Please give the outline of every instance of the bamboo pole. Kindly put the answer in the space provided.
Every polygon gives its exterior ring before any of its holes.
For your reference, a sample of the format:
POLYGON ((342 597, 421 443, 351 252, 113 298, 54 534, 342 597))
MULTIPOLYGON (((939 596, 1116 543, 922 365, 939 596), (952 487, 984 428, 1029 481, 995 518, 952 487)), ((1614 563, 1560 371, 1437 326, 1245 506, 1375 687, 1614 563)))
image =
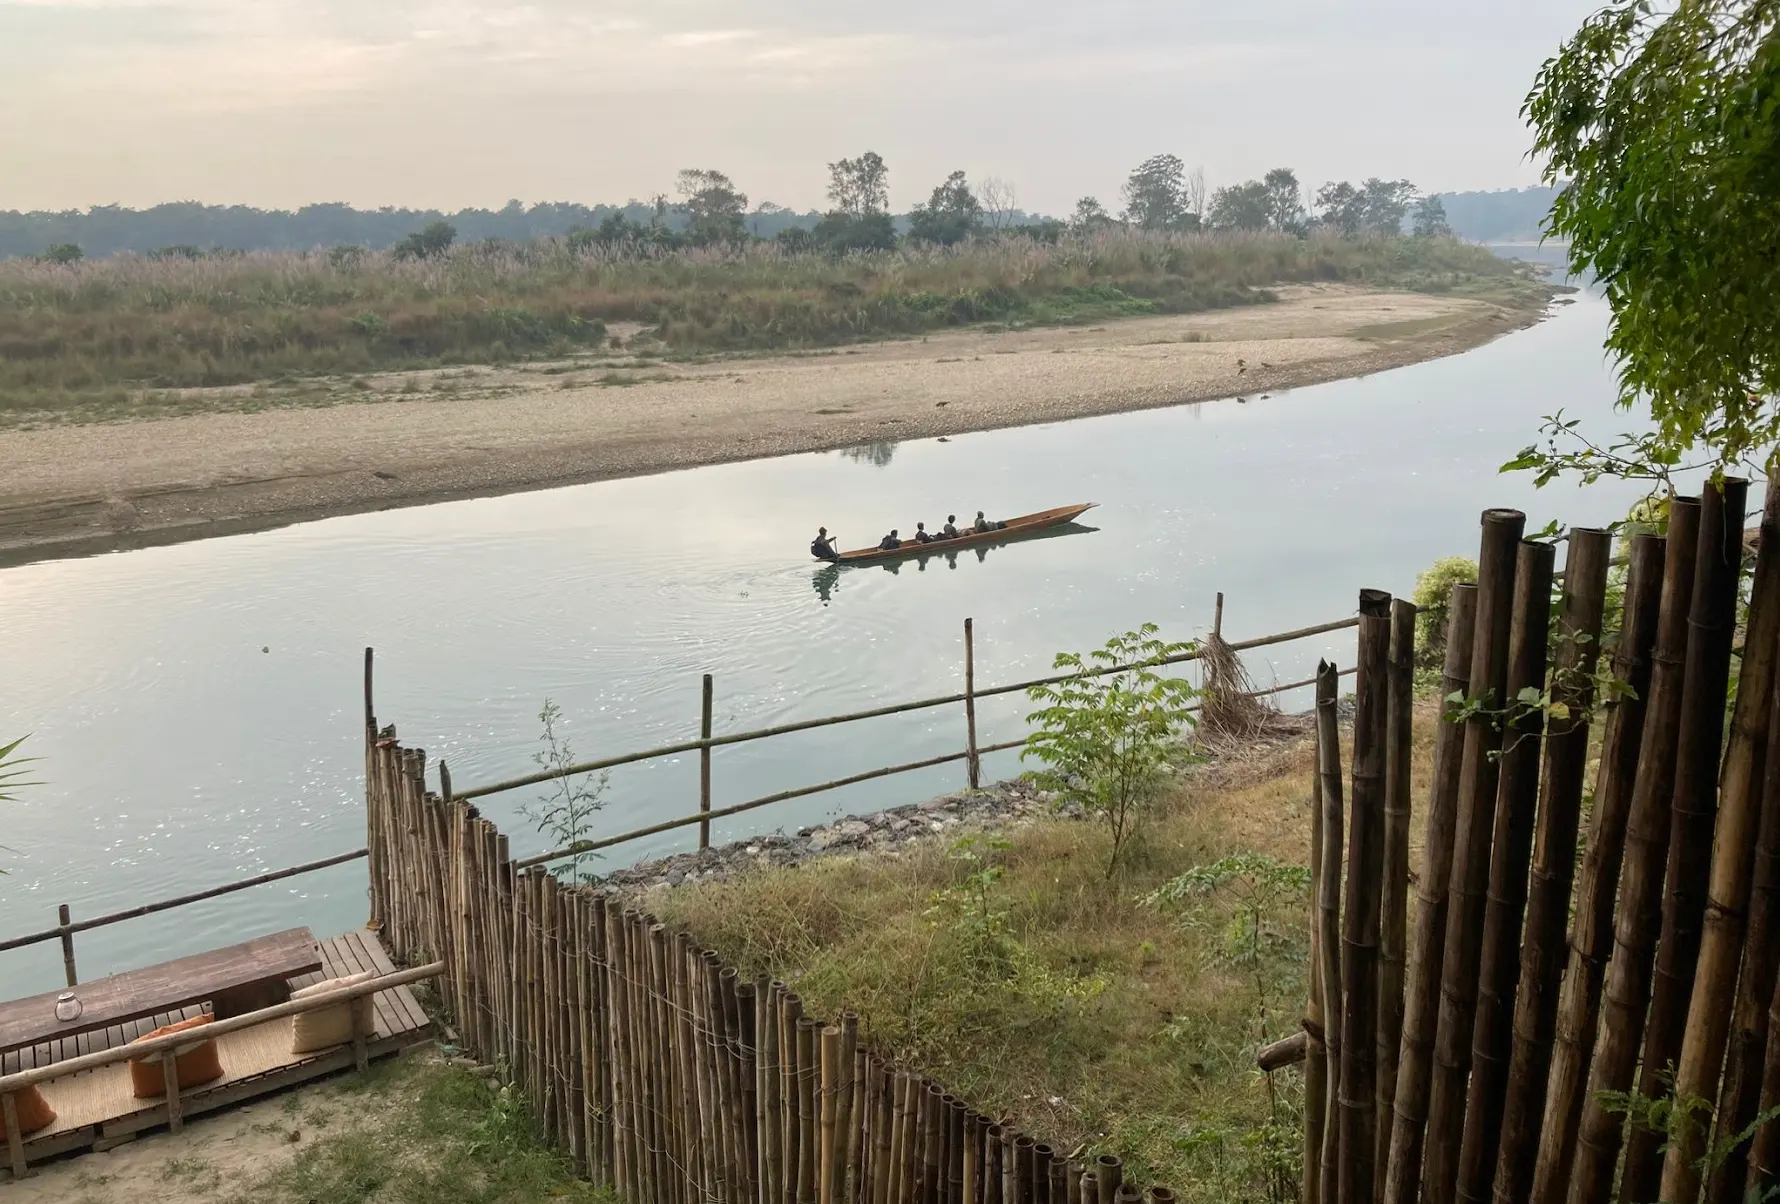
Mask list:
POLYGON ((1328 1074, 1322 945, 1321 892, 1324 823, 1320 771, 1311 774, 1310 923, 1310 944, 1308 962, 1308 992, 1302 1027, 1308 1040, 1304 1076, 1304 1115, 1302 1134, 1300 1201, 1304 1204, 1321 1204, 1321 1157, 1326 1119, 1328 1074))
MULTIPOLYGON (((1760 529, 1775 536, 1762 542, 1757 556, 1738 687, 1719 786, 1700 948, 1682 1038, 1674 1090, 1679 1098, 1717 1099, 1744 949, 1745 923, 1754 873, 1775 670, 1776 641, 1780 630, 1780 476, 1769 482, 1760 529)), ((1663 1199, 1693 1200, 1702 1184, 1696 1163, 1705 1151, 1705 1132, 1690 1127, 1672 1135, 1661 1179, 1663 1199)), ((1727 650, 1734 634, 1742 542, 1732 532, 1722 556, 1729 564, 1731 611, 1723 641, 1727 650)), ((1725 522, 1735 521, 1740 532, 1743 515, 1726 513, 1725 522)), ((1734 509, 1727 482, 1727 511, 1734 509)))
POLYGON ((875 1060, 877 1078, 873 1107, 874 1126, 872 1136, 872 1157, 869 1204, 888 1204, 893 1162, 894 1121, 896 1116, 895 1095, 900 1078, 894 1072, 890 1072, 875 1060))
MULTIPOLYGON (((1498 789, 1473 1030, 1472 1069, 1468 1087, 1458 1169, 1457 1198, 1467 1204, 1481 1204, 1491 1198, 1512 1039, 1512 1021, 1519 976, 1522 928, 1539 797, 1542 740, 1546 717, 1543 707, 1520 702, 1528 691, 1537 698, 1546 687, 1555 545, 1527 540, 1518 548, 1506 699, 1509 711, 1503 722, 1503 745, 1498 762, 1498 789)), ((1574 858, 1573 838, 1565 855, 1574 858)))
MULTIPOLYGON (((1512 1052, 1499 1105, 1485 1104, 1501 1121, 1494 1198, 1503 1203, 1525 1200, 1533 1176, 1558 1004, 1558 993, 1590 739, 1590 715, 1604 619, 1606 581, 1613 540, 1605 530, 1578 528, 1571 531, 1560 605, 1545 755, 1523 942, 1519 958, 1519 995, 1514 1001, 1512 1052)), ((1519 933, 1503 933, 1511 943, 1519 933)))
POLYGON ((58 926, 60 930, 60 938, 66 985, 70 987, 76 986, 78 981, 73 944, 71 925, 71 913, 69 905, 65 903, 58 906, 58 926))
MULTIPOLYGON (((1748 1190, 1745 1199, 1765 1199, 1767 1192, 1780 1182, 1780 1121, 1770 1120, 1755 1131, 1748 1156, 1748 1190)), ((1765 1051, 1759 1102, 1761 1114, 1766 1115, 1780 1108, 1780 1040, 1776 1036, 1780 1031, 1780 981, 1776 981, 1771 997, 1768 1020, 1769 1036, 1765 1051)))
POLYGON ((1122 1182, 1122 1162, 1116 1155, 1102 1154, 1096 1158, 1094 1165, 1094 1173, 1096 1185, 1096 1204, 1114 1204, 1117 1191, 1122 1182))
POLYGON ((1623 1115, 1608 1108, 1605 1095, 1631 1089, 1642 1037, 1657 937, 1661 927, 1663 883, 1670 835, 1671 802, 1681 715, 1683 678, 1700 518, 1699 499, 1670 499, 1665 569, 1649 698, 1627 826, 1612 953, 1603 990, 1601 1026, 1578 1129, 1569 1204, 1604 1204, 1610 1197, 1622 1143, 1623 1115))
MULTIPOLYGON (((1730 1040, 1730 1054, 1717 1111, 1721 1133, 1742 1133, 1765 1108, 1761 1107, 1765 1051, 1771 1043, 1780 1051, 1780 1042, 1771 1042, 1772 1030, 1768 1010, 1780 968, 1780 673, 1776 673, 1775 696, 1771 702, 1759 823, 1746 946, 1730 1040)), ((1772 1122, 1758 1130, 1750 1146, 1737 1145, 1716 1169, 1706 1191, 1708 1204, 1733 1204, 1744 1199, 1752 1147, 1771 1139, 1772 1122)))
POLYGON ((967 764, 969 789, 980 789, 980 762, 978 750, 975 702, 973 620, 967 617, 964 622, 964 650, 965 654, 964 675, 964 702, 967 728, 968 752, 967 764))
POLYGON ((1605 701, 1608 717, 1599 756, 1600 765, 1587 840, 1577 878, 1567 966, 1558 1007, 1537 1158, 1526 1196, 1511 1194, 1521 1183, 1518 1170, 1507 1176, 1508 1196, 1498 1187, 1497 1200, 1562 1200, 1567 1192, 1596 1037, 1603 979, 1613 948, 1614 917, 1627 823, 1639 760, 1661 599, 1666 541, 1649 533, 1633 537, 1613 670, 1616 691, 1605 701))
POLYGON ((797 1023, 798 1125, 797 1204, 814 1204, 818 1197, 817 1178, 818 1150, 818 1110, 817 1093, 819 1069, 817 1049, 820 1024, 807 1017, 800 1017, 797 1023))
POLYGON ((836 1150, 837 1132, 837 1100, 840 1078, 841 1033, 839 1027, 830 1025, 822 1029, 820 1036, 820 1130, 820 1175, 819 1196, 820 1204, 835 1204, 834 1180, 839 1164, 836 1150))
POLYGON ((1505 707, 1516 558, 1526 519, 1518 510, 1490 510, 1483 515, 1478 600, 1471 664, 1471 698, 1482 706, 1465 723, 1440 1001, 1423 1161, 1423 1194, 1427 1199, 1451 1200, 1457 1182, 1482 947, 1486 887, 1490 877, 1491 839, 1494 831, 1501 733, 1489 711, 1505 707))
POLYGON ((1375 1197, 1382 1199, 1393 1128, 1392 1119, 1404 1022, 1406 969, 1413 743, 1416 607, 1398 598, 1392 602, 1388 679, 1389 685, 1385 767, 1382 896, 1380 916, 1380 963, 1375 1124, 1375 1197))
MULTIPOLYGON (((1414 1204, 1418 1197, 1432 1055, 1436 1029, 1464 728, 1443 718, 1438 727, 1424 847, 1424 862, 1417 893, 1415 931, 1393 1108, 1391 1144, 1383 1198, 1388 1204, 1414 1204)), ((1467 695, 1477 606, 1477 587, 1469 584, 1454 586, 1449 599, 1447 640, 1440 699, 1467 695)))
POLYGON ((1376 1175, 1376 1049, 1378 1018, 1380 915, 1384 869, 1384 819, 1390 688, 1391 596, 1381 591, 1363 590, 1360 595, 1351 803, 1342 932, 1343 1013, 1340 1064, 1341 1072, 1339 1124, 1340 1159, 1338 1200, 1355 1204, 1372 1204, 1376 1175))
MULTIPOLYGON (((1669 1077, 1680 1057, 1697 965, 1710 880, 1732 645, 1735 636, 1747 480, 1728 479, 1704 486, 1682 706, 1662 925, 1638 1087, 1647 1099, 1668 1095, 1669 1077)), ((1663 1176, 1664 1134, 1636 1125, 1628 1137, 1621 1193, 1627 1199, 1656 1199, 1663 1176)), ((1734 852, 1740 859, 1752 853, 1752 838, 1734 852)))
POLYGON ((702 681, 701 722, 700 730, 703 745, 700 749, 700 813, 706 817, 700 822, 699 847, 702 851, 710 847, 710 821, 708 817, 712 807, 711 777, 712 757, 712 748, 709 742, 713 733, 713 675, 704 673, 702 681))
POLYGON ((861 1158, 863 1145, 864 1055, 858 1040, 858 1018, 855 1012, 845 1011, 841 1018, 841 1070, 843 1076, 837 1101, 837 1124, 840 1135, 839 1158, 834 1188, 836 1198, 852 1202, 855 1193, 848 1192, 848 1174, 857 1176, 862 1165, 861 1158))
POLYGON ((1335 665, 1323 661, 1319 666, 1316 694, 1318 774, 1323 812, 1323 836, 1318 901, 1324 1006, 1328 1021, 1325 1028, 1327 1097, 1324 1104, 1323 1145, 1318 1159, 1322 1178, 1318 1194, 1323 1204, 1333 1204, 1339 1196, 1341 1048, 1343 1023, 1343 980, 1341 972, 1340 899, 1344 828, 1338 717, 1336 707, 1338 680, 1335 665))

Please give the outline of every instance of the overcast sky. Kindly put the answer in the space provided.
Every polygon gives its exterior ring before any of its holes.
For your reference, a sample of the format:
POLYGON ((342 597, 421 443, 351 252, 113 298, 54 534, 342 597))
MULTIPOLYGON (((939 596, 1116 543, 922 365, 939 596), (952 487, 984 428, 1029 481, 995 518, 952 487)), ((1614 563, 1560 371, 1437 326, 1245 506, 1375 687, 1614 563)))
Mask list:
POLYGON ((1119 183, 1138 160, 1165 151, 1204 168, 1213 187, 1290 165, 1309 186, 1331 179, 1404 175, 1432 192, 1536 183, 1518 107, 1539 65, 1596 5, 1596 0, 882 0, 272 0, 0 0, 0 208, 51 208, 188 199, 288 207, 318 200, 453 208, 538 200, 613 201, 669 190, 679 167, 725 170, 754 201, 822 207, 828 161, 873 148, 889 161, 893 206, 903 209, 955 168, 1011 180, 1023 208, 1060 214, 1086 193, 1116 207, 1119 183))

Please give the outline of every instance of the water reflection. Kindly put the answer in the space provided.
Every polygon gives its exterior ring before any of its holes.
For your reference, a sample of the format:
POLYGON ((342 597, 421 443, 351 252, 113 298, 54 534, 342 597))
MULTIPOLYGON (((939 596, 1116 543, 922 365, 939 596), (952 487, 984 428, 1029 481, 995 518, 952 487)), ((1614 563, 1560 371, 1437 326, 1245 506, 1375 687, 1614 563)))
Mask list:
POLYGON ((828 564, 816 570, 812 577, 812 585, 821 603, 825 607, 829 605, 834 593, 838 591, 840 576, 840 566, 836 564, 828 564))
POLYGON ((841 449, 841 455, 856 462, 869 464, 878 468, 886 468, 892 463, 899 441, 891 440, 871 442, 852 447, 841 449))

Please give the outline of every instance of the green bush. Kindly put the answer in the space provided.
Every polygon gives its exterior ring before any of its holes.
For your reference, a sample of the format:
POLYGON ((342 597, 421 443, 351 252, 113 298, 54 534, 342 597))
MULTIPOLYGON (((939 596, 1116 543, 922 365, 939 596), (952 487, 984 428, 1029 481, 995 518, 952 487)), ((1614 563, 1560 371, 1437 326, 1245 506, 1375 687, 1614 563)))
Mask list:
POLYGON ((1417 608, 1417 666, 1424 671, 1439 672, 1444 662, 1450 613, 1450 599, 1453 586, 1461 584, 1475 584, 1478 579, 1478 566, 1475 560, 1462 556, 1449 556, 1437 560, 1417 577, 1412 599, 1417 608))

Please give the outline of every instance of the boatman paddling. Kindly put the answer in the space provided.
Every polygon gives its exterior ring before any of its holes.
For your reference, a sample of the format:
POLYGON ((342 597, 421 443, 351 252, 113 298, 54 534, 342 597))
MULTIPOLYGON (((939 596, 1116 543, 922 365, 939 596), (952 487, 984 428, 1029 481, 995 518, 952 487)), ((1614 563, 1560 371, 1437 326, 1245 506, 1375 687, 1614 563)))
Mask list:
POLYGON ((811 543, 810 550, 812 556, 818 559, 833 561, 838 560, 838 555, 829 537, 825 527, 820 527, 818 535, 811 543))

